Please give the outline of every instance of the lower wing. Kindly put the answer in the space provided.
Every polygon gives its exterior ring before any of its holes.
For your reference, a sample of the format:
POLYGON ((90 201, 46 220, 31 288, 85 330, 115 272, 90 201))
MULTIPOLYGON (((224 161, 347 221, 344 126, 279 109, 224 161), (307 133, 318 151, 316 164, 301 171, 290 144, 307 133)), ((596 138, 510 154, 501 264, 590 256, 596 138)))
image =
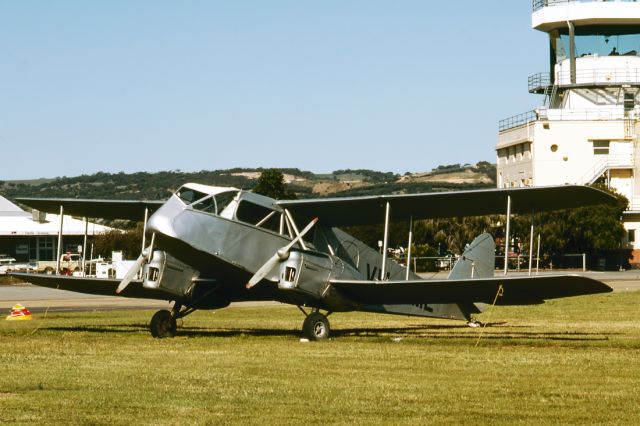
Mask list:
MULTIPOLYGON (((77 277, 41 274, 13 273, 9 275, 24 281, 39 286, 82 293, 100 295, 116 296, 115 292, 121 280, 113 279, 77 277)), ((165 300, 175 300, 175 296, 162 291, 144 288, 141 281, 132 281, 119 296, 135 298, 139 298, 165 300)))
POLYGON ((331 285, 346 297, 355 302, 367 304, 407 304, 430 303, 495 303, 499 305, 513 305, 536 304, 549 299, 612 292, 611 288, 600 281, 577 275, 546 275, 548 276, 491 278, 452 280, 432 280, 386 281, 380 282, 356 280, 332 280, 331 285))

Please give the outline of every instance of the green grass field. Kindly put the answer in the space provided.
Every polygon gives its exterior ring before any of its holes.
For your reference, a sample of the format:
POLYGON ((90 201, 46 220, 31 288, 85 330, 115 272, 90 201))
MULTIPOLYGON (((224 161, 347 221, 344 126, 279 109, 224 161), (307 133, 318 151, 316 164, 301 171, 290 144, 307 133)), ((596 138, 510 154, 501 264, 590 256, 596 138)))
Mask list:
POLYGON ((638 424, 640 420, 640 292, 601 295, 553 301, 541 306, 494 308, 480 344, 475 346, 480 330, 468 328, 464 323, 357 313, 331 315, 333 338, 326 342, 304 343, 299 341, 302 316, 295 307, 279 306, 232 308, 215 312, 197 312, 185 319, 180 335, 173 339, 152 339, 147 330, 150 311, 95 312, 37 315, 33 322, 0 321, 0 424, 328 424, 638 424))

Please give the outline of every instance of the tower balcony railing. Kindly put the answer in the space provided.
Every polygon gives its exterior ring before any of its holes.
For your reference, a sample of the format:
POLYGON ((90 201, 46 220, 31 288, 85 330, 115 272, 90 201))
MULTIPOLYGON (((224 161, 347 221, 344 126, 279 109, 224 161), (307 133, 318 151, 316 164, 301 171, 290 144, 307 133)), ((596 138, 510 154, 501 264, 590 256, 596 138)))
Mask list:
MULTIPOLYGON (((623 84, 640 85, 640 68, 599 68, 597 69, 580 69, 576 70, 576 81, 575 85, 612 85, 623 84)), ((560 86, 571 86, 571 74, 569 70, 564 70, 556 72, 556 83, 560 86)), ((531 85, 529 90, 531 91, 531 85)))
POLYGON ((528 77, 528 89, 529 93, 536 93, 541 94, 546 93, 549 87, 552 86, 551 80, 549 72, 541 72, 528 77))
POLYGON ((631 119, 637 116, 637 109, 626 111, 621 107, 607 108, 560 108, 554 109, 540 108, 537 112, 540 119, 552 121, 607 121, 631 119))
POLYGON ((553 121, 611 121, 615 120, 620 121, 626 121, 640 117, 640 107, 638 106, 631 110, 626 110, 621 106, 616 107, 598 108, 585 109, 570 108, 541 108, 507 118, 499 121, 499 132, 505 131, 525 125, 538 120, 553 121))
POLYGON ((519 114, 499 121, 499 130, 500 132, 525 125, 538 119, 538 116, 535 110, 533 110, 525 113, 519 114))
POLYGON ((582 3, 591 2, 635 2, 638 0, 533 0, 532 3, 534 12, 548 6, 553 6, 561 4, 573 3, 584 2, 582 3))

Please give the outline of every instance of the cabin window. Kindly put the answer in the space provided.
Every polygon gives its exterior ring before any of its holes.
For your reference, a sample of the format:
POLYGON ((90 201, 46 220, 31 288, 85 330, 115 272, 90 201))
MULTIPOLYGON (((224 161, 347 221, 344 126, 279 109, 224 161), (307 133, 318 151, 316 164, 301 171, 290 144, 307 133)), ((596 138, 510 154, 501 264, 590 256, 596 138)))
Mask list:
POLYGON ((190 204, 207 196, 207 194, 191 189, 187 187, 181 187, 175 194, 186 204, 190 204))
POLYGON ((203 211, 209 213, 216 213, 216 206, 215 201, 213 196, 210 196, 200 201, 193 205, 193 208, 197 210, 203 211))
POLYGON ((217 206, 217 211, 219 215, 232 201, 233 201, 237 194, 237 191, 227 191, 216 195, 215 198, 217 206))
POLYGON ((229 191, 207 197, 192 205, 194 209, 214 214, 220 214, 224 209, 234 198, 236 194, 236 191, 229 191))
POLYGON ((262 228, 270 230, 275 232, 279 232, 280 224, 280 215, 274 214, 274 210, 263 206, 246 201, 241 201, 237 210, 236 216, 238 220, 254 225, 258 225, 262 228))

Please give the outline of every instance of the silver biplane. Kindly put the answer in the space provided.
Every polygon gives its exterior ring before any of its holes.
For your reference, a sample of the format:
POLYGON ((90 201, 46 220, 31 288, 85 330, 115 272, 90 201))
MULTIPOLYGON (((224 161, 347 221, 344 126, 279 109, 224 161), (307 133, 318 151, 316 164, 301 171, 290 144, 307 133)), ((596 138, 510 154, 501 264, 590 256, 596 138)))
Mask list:
POLYGON ((174 302, 172 310, 159 310, 151 319, 150 330, 153 337, 173 337, 176 333, 176 321, 199 309, 219 309, 238 301, 277 301, 298 306, 305 316, 302 328, 304 337, 317 341, 331 335, 327 315, 334 312, 359 311, 470 321, 472 315, 481 312, 485 304, 514 305, 537 304, 547 299, 607 292, 612 289, 599 281, 575 275, 509 276, 495 276, 495 244, 490 234, 482 234, 469 244, 446 280, 426 280, 387 257, 387 247, 390 220, 410 223, 408 247, 411 247, 411 228, 414 220, 495 214, 507 211, 507 244, 509 240, 509 220, 512 213, 528 213, 601 204, 612 204, 616 199, 605 192, 582 186, 527 188, 303 200, 276 200, 243 190, 190 183, 182 186, 166 202, 23 198, 18 201, 41 211, 91 218, 145 220, 148 244, 123 280, 34 274, 12 274, 35 285, 93 294, 166 300, 174 302), (344 231, 339 227, 384 223, 383 251, 374 250, 344 231))

